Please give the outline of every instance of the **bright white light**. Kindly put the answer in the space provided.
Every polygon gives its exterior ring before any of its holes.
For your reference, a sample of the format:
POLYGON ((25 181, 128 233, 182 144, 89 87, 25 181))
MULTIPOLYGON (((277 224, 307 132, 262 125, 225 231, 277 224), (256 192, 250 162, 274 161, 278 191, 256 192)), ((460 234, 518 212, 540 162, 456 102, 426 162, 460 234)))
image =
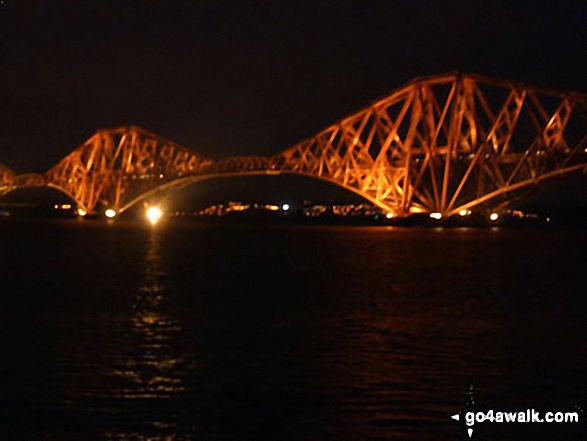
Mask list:
POLYGON ((289 204, 285 203, 282 206, 282 210, 285 211, 291 210, 289 209, 291 208, 289 204))
POLYGON ((115 217, 117 213, 115 213, 117 212, 113 209, 110 208, 106 210, 104 214, 105 214, 106 217, 111 219, 115 217))
POLYGON ((159 207, 154 206, 147 208, 146 215, 147 219, 153 224, 157 223, 161 218, 163 214, 162 211, 159 207))
POLYGON ((490 216, 490 220, 492 221, 496 221, 499 217, 499 214, 497 213, 492 213, 490 216))
POLYGON ((470 215, 472 211, 464 209, 460 211, 459 210, 459 215, 464 217, 465 216, 470 215))
POLYGON ((78 211, 78 215, 82 217, 86 215, 87 213, 87 211, 82 208, 78 208, 77 213, 78 211))
POLYGON ((390 212, 386 214, 386 218, 389 219, 391 219, 393 217, 393 213, 390 212))
POLYGON ((442 214, 440 213, 436 213, 436 212, 434 213, 430 213, 429 217, 435 219, 440 220, 442 218, 442 214))

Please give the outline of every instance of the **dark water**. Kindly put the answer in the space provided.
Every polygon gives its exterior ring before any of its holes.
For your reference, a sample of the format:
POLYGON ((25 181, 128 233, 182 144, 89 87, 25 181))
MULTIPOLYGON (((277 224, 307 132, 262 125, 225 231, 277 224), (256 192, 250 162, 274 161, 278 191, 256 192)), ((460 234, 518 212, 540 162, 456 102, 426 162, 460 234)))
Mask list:
MULTIPOLYGON (((227 226, 109 224, 69 221, 65 222, 0 223, 0 439, 293 439, 297 440, 340 439, 467 439, 465 428, 448 417, 463 409, 467 387, 473 382, 476 400, 495 406, 547 405, 556 410, 585 404, 587 355, 587 235, 571 231, 439 230, 372 228, 319 228, 227 226)), ((570 439, 568 425, 544 426, 537 430, 476 426, 476 439, 570 439)))

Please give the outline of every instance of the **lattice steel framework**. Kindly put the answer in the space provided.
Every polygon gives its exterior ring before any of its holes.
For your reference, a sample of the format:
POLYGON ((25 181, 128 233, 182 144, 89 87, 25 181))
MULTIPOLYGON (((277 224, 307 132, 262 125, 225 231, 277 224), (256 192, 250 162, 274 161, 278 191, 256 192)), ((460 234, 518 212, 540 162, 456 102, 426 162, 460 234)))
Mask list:
POLYGON ((120 209, 127 202, 137 198, 142 194, 176 179, 199 173, 212 161, 190 150, 142 129, 133 126, 99 131, 81 146, 66 157, 46 174, 46 183, 62 189, 68 194, 85 210, 90 212, 100 205, 120 209))
POLYGON ((437 212, 447 215, 491 201, 491 206, 504 205, 511 201, 514 193, 532 186, 545 179, 585 167, 587 160, 587 101, 584 95, 542 90, 510 82, 472 75, 451 74, 416 80, 309 139, 283 152, 277 163, 279 170, 290 170, 324 178, 355 189, 383 208, 400 215, 416 211, 437 212))
POLYGON ((478 205, 493 209, 505 206, 545 179, 587 168, 587 98, 581 94, 540 89, 517 83, 474 75, 453 74, 417 79, 322 131, 315 136, 271 157, 247 156, 215 161, 137 127, 128 127, 98 132, 43 176, 15 177, 7 173, 6 181, 17 185, 49 185, 62 189, 87 211, 110 206, 120 211, 151 195, 209 177, 234 175, 296 173, 329 181, 360 194, 384 210, 400 216, 415 212, 438 212, 447 216, 478 205))
POLYGON ((12 187, 16 177, 16 175, 11 169, 7 167, 0 163, 0 194, 8 190, 12 187))

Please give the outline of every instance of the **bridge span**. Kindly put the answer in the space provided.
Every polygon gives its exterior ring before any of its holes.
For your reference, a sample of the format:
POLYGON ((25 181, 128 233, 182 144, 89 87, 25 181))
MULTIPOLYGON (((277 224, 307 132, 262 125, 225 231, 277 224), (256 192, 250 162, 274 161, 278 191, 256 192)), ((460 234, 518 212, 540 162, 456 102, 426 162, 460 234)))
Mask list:
POLYGON ((393 216, 404 216, 417 212, 437 213, 447 216, 476 207, 491 210, 501 209, 527 193, 545 180, 587 168, 587 96, 578 93, 548 90, 514 82, 469 74, 453 73, 414 80, 326 128, 317 134, 273 156, 244 156, 215 160, 136 126, 100 130, 45 173, 19 175, 0 164, 0 195, 22 187, 47 186, 56 188, 70 196, 84 212, 91 213, 112 209, 119 213, 139 202, 200 180, 223 176, 294 173, 332 182, 358 194, 393 216))

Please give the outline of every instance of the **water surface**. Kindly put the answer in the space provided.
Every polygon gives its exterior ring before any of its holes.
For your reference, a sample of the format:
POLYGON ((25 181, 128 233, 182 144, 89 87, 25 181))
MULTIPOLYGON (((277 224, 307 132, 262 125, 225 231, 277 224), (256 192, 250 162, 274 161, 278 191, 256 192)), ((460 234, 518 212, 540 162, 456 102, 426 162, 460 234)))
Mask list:
MULTIPOLYGON (((584 405, 586 393, 587 235, 574 231, 518 231, 495 229, 402 229, 366 227, 320 227, 209 225, 158 225, 156 229, 139 224, 66 221, 0 222, 0 331, 2 358, 0 364, 0 438, 5 439, 290 439, 294 440, 369 439, 465 439, 465 430, 448 417, 463 409, 467 387, 473 382, 477 401, 491 404, 567 406, 584 405)), ((479 439, 538 439, 536 430, 497 430, 479 426, 479 439)), ((540 434, 549 439, 564 439, 562 428, 542 427, 540 434)))

